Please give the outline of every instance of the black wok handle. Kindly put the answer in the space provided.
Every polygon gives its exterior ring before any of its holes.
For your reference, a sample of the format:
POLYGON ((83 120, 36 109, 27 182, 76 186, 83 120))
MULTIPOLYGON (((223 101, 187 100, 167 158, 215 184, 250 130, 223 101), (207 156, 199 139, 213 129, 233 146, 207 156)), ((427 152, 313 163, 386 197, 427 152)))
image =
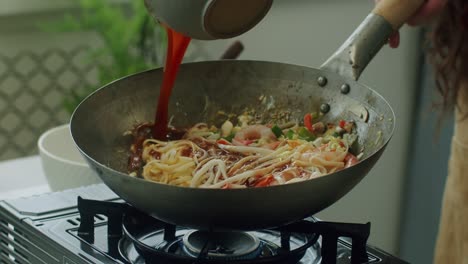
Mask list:
POLYGON ((224 53, 221 57, 220 59, 237 59, 240 55, 244 49, 244 48, 243 44, 239 41, 237 41, 235 42, 229 46, 229 47, 224 53))
POLYGON ((334 72, 346 77, 358 80, 362 72, 382 47, 388 40, 390 36, 394 31, 399 29, 420 7, 424 2, 424 0, 381 0, 374 9, 365 19, 344 43, 321 67, 321 69, 334 72))

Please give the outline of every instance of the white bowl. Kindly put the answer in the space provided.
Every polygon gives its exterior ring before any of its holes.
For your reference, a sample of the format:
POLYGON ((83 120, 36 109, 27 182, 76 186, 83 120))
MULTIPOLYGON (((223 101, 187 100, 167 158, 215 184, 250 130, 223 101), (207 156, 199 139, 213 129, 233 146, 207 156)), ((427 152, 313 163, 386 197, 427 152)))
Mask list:
POLYGON ((38 140, 38 147, 44 172, 49 185, 52 191, 58 191, 94 184, 102 182, 97 175, 88 165, 76 147, 71 136, 69 123, 61 126, 55 127, 43 133, 38 140))

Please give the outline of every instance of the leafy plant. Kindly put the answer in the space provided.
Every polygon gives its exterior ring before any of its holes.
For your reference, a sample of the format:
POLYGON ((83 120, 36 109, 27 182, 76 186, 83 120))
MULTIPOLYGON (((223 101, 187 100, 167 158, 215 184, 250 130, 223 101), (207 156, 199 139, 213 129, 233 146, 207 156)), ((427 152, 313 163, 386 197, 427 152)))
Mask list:
POLYGON ((120 5, 110 1, 82 0, 76 0, 80 7, 80 12, 76 15, 71 13, 65 14, 64 18, 53 24, 42 25, 43 30, 58 32, 71 32, 94 31, 103 39, 104 46, 96 50, 89 50, 88 63, 93 63, 98 69, 98 85, 94 87, 87 87, 81 91, 73 90, 65 100, 65 108, 71 113, 85 97, 99 87, 118 78, 161 65, 160 51, 164 50, 166 39, 163 28, 154 22, 147 12, 142 0, 132 0, 120 5))

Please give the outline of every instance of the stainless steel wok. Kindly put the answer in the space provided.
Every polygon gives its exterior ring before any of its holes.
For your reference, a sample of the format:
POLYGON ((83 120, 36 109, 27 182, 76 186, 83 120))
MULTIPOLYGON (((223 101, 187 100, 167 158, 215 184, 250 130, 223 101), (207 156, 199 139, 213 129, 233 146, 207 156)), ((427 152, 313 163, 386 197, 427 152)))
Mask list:
POLYGON ((338 172, 304 182, 272 187, 228 190, 187 188, 166 185, 131 177, 126 174, 128 155, 131 139, 123 133, 140 123, 153 120, 163 69, 150 70, 115 81, 93 93, 78 106, 71 119, 71 131, 73 139, 81 152, 106 185, 127 202, 161 220, 182 226, 213 230, 248 230, 280 226, 312 215, 333 204, 355 186, 369 171, 380 157, 391 137, 394 129, 395 117, 390 105, 375 91, 356 81, 364 68, 383 45, 394 28, 398 28, 403 22, 388 23, 382 16, 372 13, 326 63, 319 69, 274 62, 225 60, 184 64, 180 70, 171 99, 170 111, 174 125, 184 127, 200 122, 220 122, 218 111, 239 113, 247 107, 265 115, 288 111, 292 117, 301 118, 305 113, 319 110, 325 113, 324 119, 331 122, 341 119, 356 120, 359 137, 359 149, 364 151, 363 160, 356 165, 338 172))

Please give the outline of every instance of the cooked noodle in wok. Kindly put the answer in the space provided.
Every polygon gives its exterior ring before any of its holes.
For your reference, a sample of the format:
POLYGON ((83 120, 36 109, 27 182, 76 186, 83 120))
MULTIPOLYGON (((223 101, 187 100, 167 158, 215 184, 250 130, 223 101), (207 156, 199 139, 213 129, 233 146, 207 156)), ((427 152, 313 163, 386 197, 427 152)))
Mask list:
MULTIPOLYGON (((312 122, 318 115, 306 114, 302 125, 295 123, 279 125, 265 125, 242 122, 235 126, 228 120, 219 128, 202 123, 198 124, 187 130, 181 139, 168 141, 161 141, 150 138, 139 140, 141 145, 133 144, 131 149, 133 154, 130 161, 140 161, 141 168, 137 166, 129 166, 130 175, 143 177, 144 179, 160 183, 188 187, 213 188, 233 188, 262 187, 299 182, 335 172, 358 162, 358 158, 350 153, 350 147, 356 139, 354 123, 342 120, 337 124, 325 124, 321 122, 312 122)), ((246 116, 240 116, 239 120, 243 120, 246 116)), ((134 136, 138 134, 134 129, 134 136)))

